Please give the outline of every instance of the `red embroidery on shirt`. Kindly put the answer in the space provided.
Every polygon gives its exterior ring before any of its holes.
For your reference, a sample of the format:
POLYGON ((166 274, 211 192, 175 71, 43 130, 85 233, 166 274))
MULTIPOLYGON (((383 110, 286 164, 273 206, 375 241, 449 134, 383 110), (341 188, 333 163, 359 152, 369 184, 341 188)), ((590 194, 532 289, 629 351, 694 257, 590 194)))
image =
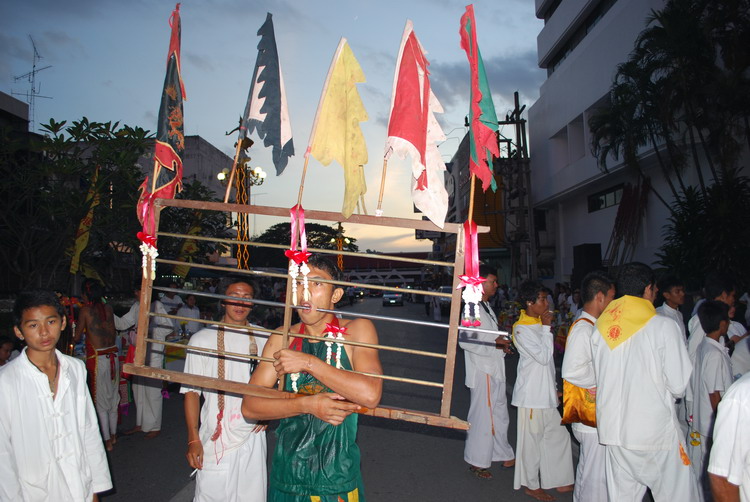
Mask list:
POLYGON ((608 334, 609 338, 613 340, 617 340, 620 337, 621 333, 621 329, 619 326, 615 325, 609 328, 608 334))

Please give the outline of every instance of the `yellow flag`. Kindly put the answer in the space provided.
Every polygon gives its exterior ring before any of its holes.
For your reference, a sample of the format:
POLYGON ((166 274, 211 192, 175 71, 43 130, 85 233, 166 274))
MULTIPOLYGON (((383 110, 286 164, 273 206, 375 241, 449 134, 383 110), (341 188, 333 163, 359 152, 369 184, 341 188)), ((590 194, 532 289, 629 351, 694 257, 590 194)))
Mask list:
MULTIPOLYGON (((183 265, 175 265, 173 268, 174 273, 185 279, 190 269, 190 265, 188 263, 192 261, 194 256, 198 251, 197 241, 194 239, 185 239, 182 246, 179 254, 178 261, 183 261, 187 263, 183 265)), ((188 231, 188 235, 197 235, 201 232, 201 227, 197 218, 188 231)))
POLYGON ((345 180, 345 192, 342 213, 346 219, 352 214, 358 200, 366 191, 363 167, 368 162, 368 154, 364 138, 359 123, 368 120, 368 115, 357 91, 356 84, 365 82, 365 77, 345 38, 342 38, 334 56, 322 93, 307 151, 326 167, 335 159, 344 168, 345 180))
POLYGON ((94 210, 99 203, 99 195, 95 187, 99 171, 99 166, 97 166, 93 175, 88 193, 86 197, 86 203, 90 204, 88 212, 82 219, 77 230, 72 255, 70 270, 70 274, 76 274, 80 267, 80 258, 81 254, 88 244, 93 218, 94 210))

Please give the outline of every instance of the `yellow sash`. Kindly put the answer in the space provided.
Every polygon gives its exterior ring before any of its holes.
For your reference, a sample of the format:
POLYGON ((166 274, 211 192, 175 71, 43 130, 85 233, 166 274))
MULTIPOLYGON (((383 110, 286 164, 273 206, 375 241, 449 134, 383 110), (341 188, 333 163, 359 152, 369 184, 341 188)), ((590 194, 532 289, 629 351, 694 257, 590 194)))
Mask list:
POLYGON ((640 330, 650 319, 656 315, 655 308, 651 302, 643 298, 626 295, 611 302, 597 320, 596 328, 611 350, 613 350, 640 330))
POLYGON ((541 319, 533 317, 527 315, 525 310, 521 308, 519 319, 513 324, 512 331, 512 338, 515 342, 516 326, 519 325, 541 325, 541 319))

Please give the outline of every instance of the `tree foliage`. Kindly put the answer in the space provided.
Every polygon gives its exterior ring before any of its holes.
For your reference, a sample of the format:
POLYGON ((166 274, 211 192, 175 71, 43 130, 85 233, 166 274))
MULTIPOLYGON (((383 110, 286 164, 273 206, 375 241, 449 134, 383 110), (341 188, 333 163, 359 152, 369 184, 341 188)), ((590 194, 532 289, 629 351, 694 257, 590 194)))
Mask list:
MULTIPOLYGON (((337 249, 336 239, 339 237, 338 228, 315 223, 306 223, 305 228, 309 248, 328 249, 337 249)), ((258 247, 251 247, 250 263, 254 267, 266 267, 287 268, 288 262, 283 249, 278 249, 258 247)), ((254 238, 256 242, 289 246, 291 238, 291 227, 289 222, 274 224, 260 235, 254 238)), ((341 237, 348 239, 349 243, 343 242, 344 251, 358 251, 355 238, 345 236, 342 231, 341 237)))

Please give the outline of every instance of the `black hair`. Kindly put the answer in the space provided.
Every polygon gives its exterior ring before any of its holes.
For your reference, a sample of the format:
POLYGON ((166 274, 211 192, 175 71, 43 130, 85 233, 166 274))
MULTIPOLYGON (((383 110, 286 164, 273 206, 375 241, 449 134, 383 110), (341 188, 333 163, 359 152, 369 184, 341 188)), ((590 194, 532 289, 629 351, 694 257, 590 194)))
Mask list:
POLYGON ((0 347, 1 347, 6 344, 10 343, 15 349, 15 341, 11 338, 7 336, 3 335, 1 336, 0 337, 0 347))
POLYGON ((519 300, 525 308, 527 302, 535 303, 537 301, 539 293, 545 291, 545 288, 540 281, 525 281, 518 286, 518 298, 519 300))
POLYGON ((717 272, 708 273, 704 287, 704 291, 706 296, 706 299, 711 300, 715 299, 725 293, 729 293, 735 290, 735 284, 731 277, 717 272))
POLYGON ((497 277, 498 276, 496 268, 490 265, 486 264, 481 264, 479 268, 479 275, 486 278, 489 275, 493 275, 497 277))
POLYGON ((600 292, 606 296, 611 288, 614 287, 614 281, 602 271, 592 271, 585 275, 582 281, 581 290, 581 299, 584 304, 588 303, 594 300, 596 296, 600 292))
POLYGON ((259 290, 256 285, 254 281, 250 278, 245 276, 235 275, 229 275, 221 279, 218 289, 217 287, 217 293, 222 295, 226 295, 226 291, 231 285, 239 283, 244 283, 248 285, 252 288, 254 297, 259 294, 259 290))
POLYGON ((707 300, 699 306, 697 313, 701 326, 706 334, 710 334, 719 330, 721 321, 729 321, 729 306, 722 302, 714 300, 707 300))
POLYGON ((672 289, 678 287, 684 287, 684 282, 677 277, 673 275, 668 275, 658 280, 658 287, 660 295, 671 292, 672 289))
MULTIPOLYGON (((331 259, 324 255, 318 254, 313 254, 308 261, 308 266, 317 268, 326 272, 331 276, 332 280, 337 281, 341 281, 341 272, 331 259)), ((342 286, 334 285, 334 289, 342 286)))
POLYGON ((638 297, 642 297, 647 287, 655 284, 655 275, 652 269, 648 265, 638 262, 632 262, 623 265, 619 268, 616 283, 617 298, 627 295, 638 297))
POLYGON ((83 283, 83 291, 86 295, 89 301, 94 304, 98 303, 102 303, 104 295, 104 289, 100 282, 94 279, 88 278, 83 283))
POLYGON ((23 313, 28 309, 45 306, 49 306, 55 308, 58 314, 62 319, 65 315, 65 311, 56 294, 50 290, 40 289, 33 289, 20 292, 16 299, 13 310, 13 319, 14 325, 20 329, 23 313))

